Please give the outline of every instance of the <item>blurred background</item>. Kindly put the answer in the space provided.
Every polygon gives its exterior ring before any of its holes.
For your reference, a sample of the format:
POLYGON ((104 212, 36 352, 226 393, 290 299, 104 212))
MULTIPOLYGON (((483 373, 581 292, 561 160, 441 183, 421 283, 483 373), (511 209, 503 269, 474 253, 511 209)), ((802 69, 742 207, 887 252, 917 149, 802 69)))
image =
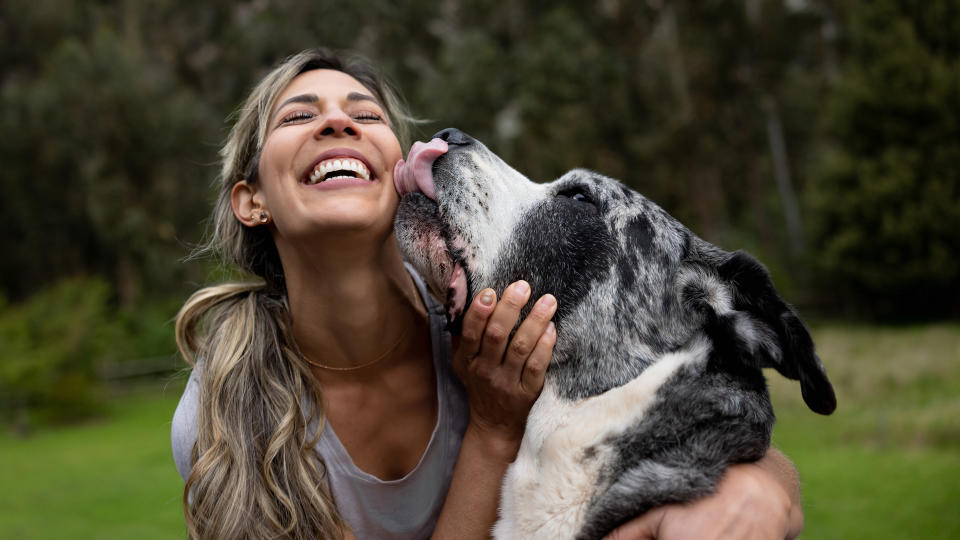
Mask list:
POLYGON ((806 538, 960 538, 960 181, 960 3, 956 0, 601 0, 596 2, 453 0, 364 1, 4 0, 0 5, 0 214, 5 232, 0 269, 0 538, 184 538, 181 509, 182 486, 169 451, 169 422, 185 379, 184 364, 174 353, 172 318, 191 291, 231 274, 214 260, 183 261, 203 236, 220 146, 230 125, 229 117, 258 78, 283 57, 308 47, 323 46, 362 53, 385 72, 421 119, 420 140, 447 125, 467 130, 532 179, 549 180, 578 165, 621 179, 666 208, 701 236, 728 249, 748 249, 768 265, 782 294, 806 316, 838 392, 839 412, 825 419, 804 409, 795 384, 770 376, 779 419, 774 441, 796 462, 805 486, 806 538))

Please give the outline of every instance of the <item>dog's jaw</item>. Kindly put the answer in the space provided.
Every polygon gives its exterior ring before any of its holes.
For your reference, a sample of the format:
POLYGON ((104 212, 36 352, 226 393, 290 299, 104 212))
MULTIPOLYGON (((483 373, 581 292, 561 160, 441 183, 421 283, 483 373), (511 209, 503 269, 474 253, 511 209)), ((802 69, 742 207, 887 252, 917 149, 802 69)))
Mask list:
MULTIPOLYGON (((425 268, 421 265, 420 271, 428 277, 435 294, 441 291, 439 285, 445 282, 449 283, 445 291, 447 316, 450 322, 458 321, 465 309, 469 283, 463 263, 454 256, 454 251, 462 251, 454 247, 463 243, 449 237, 449 228, 444 226, 440 218, 432 169, 436 159, 448 151, 447 141, 434 137, 429 143, 415 142, 406 159, 398 161, 393 172, 394 185, 401 199, 407 194, 420 193, 435 204, 431 205, 428 201, 420 200, 421 205, 428 207, 437 218, 434 222, 440 226, 429 228, 419 235, 418 242, 421 251, 426 253, 427 262, 432 262, 431 268, 425 268)), ((402 242, 401 245, 409 246, 410 242, 402 242)))
POLYGON ((404 194, 398 209, 395 228, 397 240, 406 260, 411 264, 424 279, 432 294, 444 303, 449 322, 455 325, 462 316, 470 290, 469 268, 459 255, 460 250, 455 247, 462 243, 455 238, 440 215, 438 205, 421 192, 404 194))
POLYGON ((445 151, 446 143, 440 146, 440 139, 434 139, 429 144, 418 143, 412 148, 407 161, 399 163, 395 169, 395 183, 401 198, 395 223, 397 239, 404 256, 424 278, 433 293, 445 302, 451 329, 456 330, 472 293, 482 288, 493 287, 500 293, 506 286, 496 283, 496 261, 504 244, 503 239, 509 238, 525 208, 541 197, 543 189, 512 169, 480 143, 472 140, 470 146, 454 143, 445 151))

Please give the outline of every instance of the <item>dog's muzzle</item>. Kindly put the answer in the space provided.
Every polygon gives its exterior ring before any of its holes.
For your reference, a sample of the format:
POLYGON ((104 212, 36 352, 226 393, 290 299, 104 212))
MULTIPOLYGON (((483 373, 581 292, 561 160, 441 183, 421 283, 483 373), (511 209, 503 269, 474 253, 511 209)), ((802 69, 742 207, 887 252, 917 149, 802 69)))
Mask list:
MULTIPOLYGON (((394 171, 394 183, 398 194, 402 199, 406 194, 421 193, 432 201, 440 219, 437 197, 437 190, 433 174, 433 167, 438 158, 448 152, 450 145, 463 146, 470 144, 471 138, 453 127, 438 132, 428 143, 415 142, 411 148, 406 160, 397 161, 394 171)), ((462 262, 455 260, 447 244, 450 240, 443 232, 448 229, 442 226, 426 243, 425 249, 437 267, 447 270, 440 278, 448 283, 446 305, 448 320, 452 323, 458 320, 465 310, 468 292, 468 279, 462 262)))

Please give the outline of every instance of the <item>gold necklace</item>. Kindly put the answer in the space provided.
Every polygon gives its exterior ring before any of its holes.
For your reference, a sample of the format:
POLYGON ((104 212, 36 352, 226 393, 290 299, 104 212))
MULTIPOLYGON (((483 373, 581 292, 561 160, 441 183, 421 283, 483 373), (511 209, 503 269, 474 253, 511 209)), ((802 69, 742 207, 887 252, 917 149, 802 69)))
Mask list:
POLYGON ((334 371, 350 371, 359 370, 373 365, 381 361, 386 358, 397 349, 407 336, 414 324, 408 324, 404 331, 396 342, 378 357, 370 361, 360 365, 347 367, 343 367, 331 366, 320 363, 305 357, 304 358, 306 362, 318 368, 334 371))

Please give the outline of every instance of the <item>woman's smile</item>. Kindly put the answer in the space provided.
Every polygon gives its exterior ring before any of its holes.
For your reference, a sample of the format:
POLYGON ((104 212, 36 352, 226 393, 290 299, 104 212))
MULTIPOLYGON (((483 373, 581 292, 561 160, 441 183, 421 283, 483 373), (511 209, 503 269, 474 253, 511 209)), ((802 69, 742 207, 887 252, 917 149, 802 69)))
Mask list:
POLYGON ((301 182, 310 186, 315 186, 320 189, 334 189, 338 187, 360 187, 369 186, 373 182, 379 181, 367 159, 358 151, 348 148, 334 148, 323 153, 314 160, 301 177, 301 182))

